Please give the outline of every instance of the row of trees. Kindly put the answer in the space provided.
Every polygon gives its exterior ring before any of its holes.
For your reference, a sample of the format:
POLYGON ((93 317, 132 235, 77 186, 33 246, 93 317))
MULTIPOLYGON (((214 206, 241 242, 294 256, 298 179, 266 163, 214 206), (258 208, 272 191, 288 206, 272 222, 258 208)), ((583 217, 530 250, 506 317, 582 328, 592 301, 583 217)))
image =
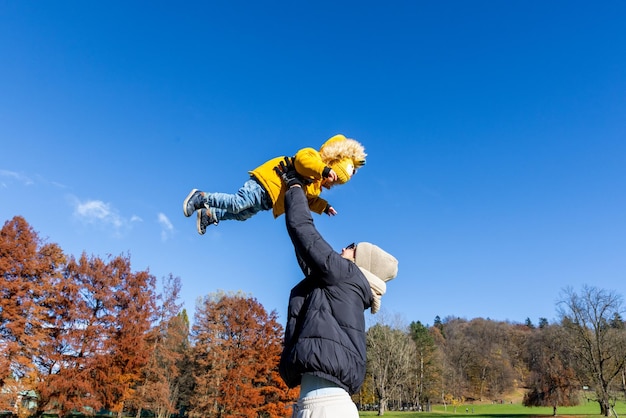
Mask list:
POLYGON ((601 414, 609 417, 616 400, 626 398, 626 329, 621 316, 623 299, 616 293, 585 285, 579 293, 570 288, 564 290, 558 306, 559 322, 552 324, 542 317, 537 328, 528 318, 524 325, 479 318, 471 320, 450 317, 443 320, 435 317, 434 326, 426 326, 419 322, 412 322, 408 328, 383 321, 368 328, 368 381, 357 402, 377 404, 381 416, 388 405, 395 408, 423 406, 438 402, 455 407, 461 403, 480 401, 502 402, 505 397, 512 399, 517 392, 522 395, 525 406, 551 406, 556 416, 557 406, 574 406, 584 399, 597 402, 601 414))
POLYGON ((297 391, 287 389, 277 373, 283 331, 274 312, 268 314, 256 299, 240 294, 217 294, 206 296, 196 308, 194 323, 191 329, 186 313, 178 303, 180 280, 171 275, 163 280, 162 293, 157 295, 155 278, 146 271, 132 272, 129 256, 111 257, 107 260, 83 254, 79 259, 66 256, 58 245, 44 243, 22 217, 16 217, 4 224, 0 234, 0 410, 14 412, 21 416, 40 415, 45 412, 66 416, 74 412, 93 414, 103 410, 140 417, 146 410, 161 418, 176 414, 194 417, 284 417, 297 395, 297 391))
POLYGON ((155 305, 153 296, 154 278, 146 272, 131 273, 129 258, 117 257, 107 262, 95 257, 67 258, 56 244, 42 244, 23 218, 17 217, 5 224, 0 232, 0 380, 3 388, 2 397, 3 409, 8 409, 16 394, 26 390, 35 390, 40 408, 56 407, 62 414, 87 406, 97 410, 104 406, 119 411, 130 396, 139 368, 144 364, 148 354, 145 337, 150 328, 155 305))
MULTIPOLYGON (((172 275, 163 279, 161 294, 156 293, 156 279, 146 271, 132 272, 128 255, 103 259, 83 255, 78 259, 66 256, 56 244, 43 243, 22 217, 14 217, 0 232, 0 408, 25 416, 53 412, 65 417, 73 411, 95 414, 102 409, 138 417, 146 410, 160 418, 174 414, 195 417, 288 417, 290 404, 297 398, 297 390, 288 390, 276 372, 284 333, 274 311, 269 313, 253 298, 240 293, 218 293, 206 296, 195 308, 193 326, 179 303, 180 280, 172 275), (36 398, 33 409, 18 399, 34 394, 36 398)), ((524 405, 562 407, 580 402, 581 388, 587 398, 598 402, 602 414, 608 416, 617 397, 626 393, 626 330, 621 318, 622 302, 619 294, 585 286, 579 294, 566 288, 559 306, 559 322, 551 324, 542 317, 537 327, 529 320, 520 324, 483 319, 435 318, 432 326, 416 321, 406 325, 381 313, 367 331, 368 363, 366 383, 354 399, 361 408, 377 407, 381 416, 387 409, 424 408, 438 402, 455 409, 460 403, 509 400, 512 393, 522 393, 524 405)))

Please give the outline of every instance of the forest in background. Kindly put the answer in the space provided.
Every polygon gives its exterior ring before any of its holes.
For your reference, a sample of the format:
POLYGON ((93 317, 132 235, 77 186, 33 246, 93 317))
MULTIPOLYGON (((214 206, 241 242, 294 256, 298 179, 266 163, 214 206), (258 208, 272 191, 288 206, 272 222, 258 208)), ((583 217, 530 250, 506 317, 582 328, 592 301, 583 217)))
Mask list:
MULTIPOLYGON (((147 271, 131 272, 130 255, 102 258, 83 254, 78 258, 65 254, 57 244, 43 242, 24 218, 18 216, 5 223, 0 232, 0 409, 23 417, 52 413, 63 418, 76 411, 91 415, 107 410, 121 416, 156 416, 223 417, 238 416, 271 418, 289 416, 291 403, 297 398, 297 388, 289 390, 279 377, 277 367, 282 346, 283 330, 275 311, 269 312, 253 297, 242 293, 216 293, 205 296, 195 309, 192 322, 179 303, 180 279, 172 275, 162 278, 162 293, 156 291, 157 279, 147 271)), ((558 305, 559 321, 552 324, 542 317, 536 326, 528 319, 522 324, 479 318, 436 317, 431 326, 416 320, 407 325, 381 314, 367 332, 368 362, 366 382, 353 399, 362 410, 373 409, 382 415, 388 410, 427 410, 432 404, 457 405, 470 403, 507 402, 517 395, 525 405, 557 407, 575 405, 583 399, 597 402, 600 414, 610 416, 612 405, 626 393, 626 330, 622 316, 622 296, 610 291, 585 285, 580 291, 565 288, 558 305)))

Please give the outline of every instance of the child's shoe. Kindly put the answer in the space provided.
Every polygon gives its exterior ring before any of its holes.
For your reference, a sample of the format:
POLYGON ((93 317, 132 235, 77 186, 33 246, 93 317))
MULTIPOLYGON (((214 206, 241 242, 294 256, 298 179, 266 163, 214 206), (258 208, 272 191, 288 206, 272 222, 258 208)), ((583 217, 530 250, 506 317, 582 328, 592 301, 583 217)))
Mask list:
POLYGON ((208 226, 212 224, 217 226, 218 222, 211 214, 208 208, 203 208, 198 210, 197 217, 197 230, 200 235, 204 235, 208 226))
POLYGON ((197 189, 193 189, 186 198, 183 203, 183 211, 185 216, 189 217, 197 210, 205 207, 204 193, 197 189))

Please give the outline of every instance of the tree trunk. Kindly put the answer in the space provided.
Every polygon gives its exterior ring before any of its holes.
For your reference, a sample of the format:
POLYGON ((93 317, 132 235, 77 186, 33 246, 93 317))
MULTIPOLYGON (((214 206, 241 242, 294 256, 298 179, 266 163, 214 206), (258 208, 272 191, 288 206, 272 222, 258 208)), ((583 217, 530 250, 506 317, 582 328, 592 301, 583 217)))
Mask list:
POLYGON ((611 412, 609 404, 610 403, 605 400, 602 399, 598 401, 600 405, 601 413, 601 415, 606 417, 611 416, 611 412))
POLYGON ((379 416, 383 416, 385 412, 386 408, 386 404, 387 402, 386 398, 382 398, 382 396, 379 400, 378 415, 379 416))

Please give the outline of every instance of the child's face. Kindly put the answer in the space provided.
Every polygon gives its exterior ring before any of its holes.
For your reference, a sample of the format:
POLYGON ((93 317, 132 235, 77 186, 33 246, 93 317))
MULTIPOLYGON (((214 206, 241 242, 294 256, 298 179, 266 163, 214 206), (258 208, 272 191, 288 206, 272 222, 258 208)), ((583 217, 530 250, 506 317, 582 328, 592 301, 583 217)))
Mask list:
POLYGON ((337 184, 331 179, 329 178, 324 178, 321 183, 322 187, 327 188, 325 189, 330 189, 337 184))

